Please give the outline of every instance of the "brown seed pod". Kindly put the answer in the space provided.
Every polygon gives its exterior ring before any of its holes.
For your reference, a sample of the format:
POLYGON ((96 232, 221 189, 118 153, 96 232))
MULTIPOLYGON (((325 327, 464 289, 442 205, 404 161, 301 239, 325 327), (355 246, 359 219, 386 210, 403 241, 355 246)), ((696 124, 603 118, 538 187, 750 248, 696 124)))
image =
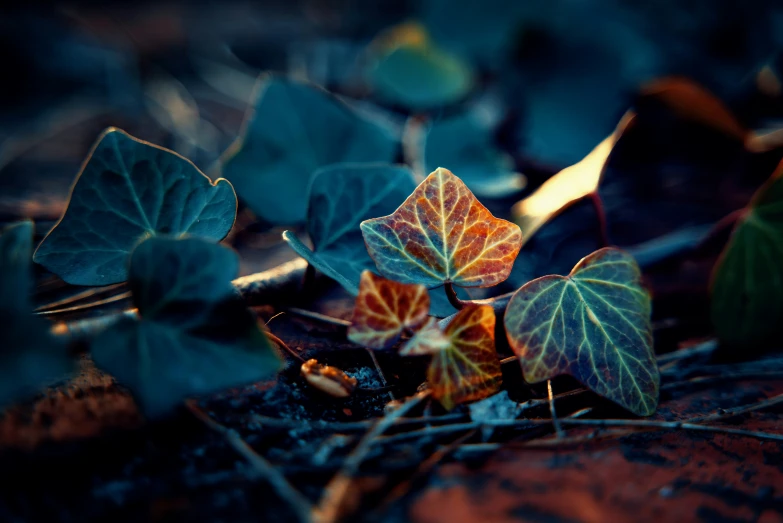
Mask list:
POLYGON ((326 365, 321 364, 315 359, 309 359, 301 365, 301 374, 309 384, 325 393, 335 397, 343 398, 348 397, 352 394, 357 384, 356 378, 349 377, 340 369, 326 365))

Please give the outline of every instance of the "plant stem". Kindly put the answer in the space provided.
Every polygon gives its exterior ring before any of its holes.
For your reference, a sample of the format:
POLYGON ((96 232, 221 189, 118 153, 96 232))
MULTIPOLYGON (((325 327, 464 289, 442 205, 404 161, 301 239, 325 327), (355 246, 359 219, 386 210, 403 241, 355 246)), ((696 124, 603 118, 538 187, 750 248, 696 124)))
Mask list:
POLYGON ((555 404, 552 385, 551 380, 547 380, 548 394, 549 406, 553 425, 557 438, 563 438, 565 434, 559 421, 556 414, 555 404))
POLYGON ((601 247, 607 247, 611 245, 608 233, 608 225, 604 206, 596 188, 589 196, 596 213, 598 219, 600 236, 602 244, 601 247))
POLYGON ((228 444, 239 454, 246 459, 253 468, 254 475, 265 479, 275 491, 289 506, 296 516, 298 521, 302 523, 309 523, 311 519, 312 503, 292 486, 282 474, 263 457, 254 450, 236 431, 228 428, 216 421, 202 409, 198 405, 194 400, 189 400, 185 403, 189 411, 209 428, 224 437, 228 444))
POLYGON ((444 285, 444 289, 447 297, 450 304, 458 310, 461 310, 466 304, 457 295, 456 291, 453 286, 452 282, 448 282, 444 285))

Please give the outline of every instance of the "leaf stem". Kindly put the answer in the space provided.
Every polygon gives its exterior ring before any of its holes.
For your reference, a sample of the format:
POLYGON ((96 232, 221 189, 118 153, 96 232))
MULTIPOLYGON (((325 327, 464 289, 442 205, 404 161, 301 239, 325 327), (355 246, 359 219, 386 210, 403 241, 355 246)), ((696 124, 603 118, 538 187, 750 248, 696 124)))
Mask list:
POLYGON ((556 414, 555 404, 553 391, 552 384, 551 380, 547 380, 548 396, 549 406, 553 425, 557 438, 563 438, 565 435, 560 422, 556 414))
POLYGON ((601 247, 607 247, 611 245, 608 233, 608 225, 604 206, 597 189, 591 193, 589 197, 595 210, 599 224, 599 231, 602 244, 601 247))
POLYGON ((252 466, 254 474, 265 479, 275 491, 289 506, 296 516, 297 520, 302 523, 309 523, 311 519, 312 504, 300 492, 296 490, 276 468, 257 452, 234 430, 230 429, 216 421, 198 406, 197 402, 193 400, 188 400, 185 405, 193 415, 210 429, 224 437, 228 444, 252 466))
POLYGON ((455 309, 460 310, 467 304, 464 302, 458 297, 453 285, 451 282, 447 282, 444 286, 444 289, 449 302, 455 309))

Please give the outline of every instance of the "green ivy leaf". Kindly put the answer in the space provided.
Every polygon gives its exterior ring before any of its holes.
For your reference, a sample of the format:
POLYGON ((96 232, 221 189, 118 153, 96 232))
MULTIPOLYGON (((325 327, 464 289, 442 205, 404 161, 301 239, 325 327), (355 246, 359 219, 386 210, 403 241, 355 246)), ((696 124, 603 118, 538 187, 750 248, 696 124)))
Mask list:
POLYGON ((258 216, 272 223, 290 224, 302 222, 306 219, 307 203, 303 193, 315 171, 319 168, 331 164, 345 162, 390 162, 396 157, 399 139, 388 129, 373 121, 366 119, 339 99, 315 86, 292 81, 273 75, 262 76, 254 105, 246 118, 243 135, 228 151, 223 161, 223 173, 235 186, 240 196, 258 216))
POLYGON ((478 114, 467 112, 462 114, 433 122, 427 131, 424 140, 423 160, 426 172, 434 171, 438 166, 446 165, 460 174, 460 177, 473 192, 481 197, 500 198, 519 193, 526 185, 526 177, 514 171, 513 160, 495 146, 490 128, 478 114))
POLYGON ((502 219, 495 218, 475 197, 459 178, 446 169, 438 168, 425 179, 395 212, 390 215, 361 222, 361 229, 369 252, 384 277, 406 283, 422 284, 430 288, 449 283, 464 287, 486 287, 498 284, 508 277, 521 245, 522 236, 518 226, 502 219))
POLYGON ((364 220, 393 212, 416 187, 411 171, 407 167, 385 164, 339 164, 319 169, 314 176, 309 191, 307 218, 307 231, 315 248, 311 251, 290 232, 283 233, 292 248, 318 270, 339 282, 352 294, 358 294, 359 282, 363 270, 374 269, 375 265, 367 252, 359 225, 364 220))
POLYGON ((550 275, 533 280, 519 289, 510 300, 504 319, 509 344, 519 358, 525 380, 532 383, 543 381, 560 374, 570 374, 592 390, 638 415, 651 415, 657 406, 660 378, 652 348, 651 301, 648 292, 641 286, 639 268, 631 256, 615 248, 604 248, 582 259, 567 276, 550 275))
POLYGON ((230 182, 220 179, 213 183, 188 160, 173 152, 137 139, 118 129, 110 128, 101 135, 78 176, 65 214, 36 250, 34 260, 70 283, 77 285, 107 285, 127 280, 127 257, 140 239, 159 233, 175 235, 186 234, 218 241, 225 237, 233 225, 236 214, 236 197, 230 182))
MULTIPOLYGON (((361 275, 364 270, 375 270, 375 263, 369 256, 359 224, 365 220, 393 212, 415 188, 414 176, 407 167, 384 164, 338 164, 320 169, 315 173, 309 190, 307 230, 315 249, 310 249, 290 231, 285 231, 282 236, 292 249, 320 272, 336 281, 352 295, 358 295, 361 275)), ((433 314, 445 316, 454 311, 442 292, 432 297, 433 314)))
POLYGON ((783 291, 783 166, 781 166, 766 184, 755 194, 747 208, 737 222, 730 239, 713 270, 711 290, 712 294, 711 310, 713 322, 720 340, 729 344, 749 346, 778 339, 782 331, 783 309, 781 298, 783 291))
POLYGON ((197 238, 173 239, 159 237, 145 240, 132 253, 129 274, 129 283, 140 319, 126 319, 94 340, 92 352, 95 363, 130 388, 148 415, 157 416, 173 408, 184 398, 206 394, 271 377, 278 369, 280 364, 265 335, 259 328, 255 317, 232 286, 231 281, 238 273, 239 259, 231 249, 197 238))
POLYGON ((415 110, 422 110, 451 104, 459 101, 469 93, 474 84, 474 74, 469 65, 458 57, 439 48, 426 39, 416 42, 406 41, 397 46, 393 44, 372 61, 367 71, 368 79, 378 97, 388 102, 415 110))
POLYGON ((60 379, 68 377, 74 369, 74 361, 63 342, 50 334, 50 326, 48 322, 32 315, 32 304, 30 298, 32 287, 31 257, 32 253, 33 223, 28 220, 8 227, 0 238, 0 407, 35 394, 42 388, 60 379))

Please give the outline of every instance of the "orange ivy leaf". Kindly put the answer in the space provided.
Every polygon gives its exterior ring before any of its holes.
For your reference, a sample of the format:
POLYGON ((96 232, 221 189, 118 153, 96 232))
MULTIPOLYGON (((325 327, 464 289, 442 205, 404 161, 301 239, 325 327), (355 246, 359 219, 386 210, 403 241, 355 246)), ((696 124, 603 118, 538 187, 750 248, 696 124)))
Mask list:
POLYGON ((449 283, 465 287, 486 287, 496 285, 507 278, 521 246, 522 235, 518 226, 508 221, 496 218, 481 204, 459 178, 446 169, 440 167, 428 176, 393 214, 361 222, 361 229, 370 255, 383 275, 405 283, 422 284, 430 288, 449 283))
POLYGON ((457 404, 479 400, 490 396, 499 390, 502 382, 501 368, 495 347, 495 315, 491 306, 471 304, 463 308, 446 327, 443 332, 450 343, 448 347, 435 353, 429 366, 427 374, 428 381, 434 397, 449 411, 457 404))
POLYGON ((348 339, 362 346, 375 349, 386 349, 395 344, 406 329, 414 330, 420 327, 427 319, 430 301, 426 288, 422 285, 409 285, 385 279, 366 270, 361 273, 359 292, 348 333, 348 339))

